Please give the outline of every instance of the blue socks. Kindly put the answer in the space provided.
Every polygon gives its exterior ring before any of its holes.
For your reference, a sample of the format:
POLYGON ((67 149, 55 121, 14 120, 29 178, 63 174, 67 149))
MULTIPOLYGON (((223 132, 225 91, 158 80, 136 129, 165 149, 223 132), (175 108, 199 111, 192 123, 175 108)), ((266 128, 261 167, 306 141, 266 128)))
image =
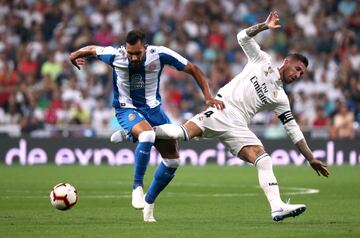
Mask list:
MULTIPOLYGON (((155 140, 155 131, 145 131, 140 134, 138 139, 139 141, 135 151, 134 181, 133 186, 133 190, 139 186, 143 186, 143 181, 144 177, 150 157, 151 148, 155 140)), ((170 183, 174 176, 176 170, 180 163, 180 159, 169 159, 163 158, 163 161, 159 165, 155 172, 154 177, 146 194, 145 201, 150 204, 154 203, 155 199, 166 186, 170 183)))
POLYGON ((163 162, 161 162, 155 172, 154 179, 153 179, 149 188, 146 194, 145 201, 150 204, 154 203, 154 202, 156 198, 160 193, 170 182, 173 178, 175 174, 175 172, 177 168, 172 168, 165 166, 163 162))
POLYGON ((134 178, 133 189, 134 189, 139 186, 143 186, 143 181, 144 177, 150 157, 150 153, 153 143, 154 142, 139 142, 136 148, 135 153, 135 159, 134 174, 134 178))

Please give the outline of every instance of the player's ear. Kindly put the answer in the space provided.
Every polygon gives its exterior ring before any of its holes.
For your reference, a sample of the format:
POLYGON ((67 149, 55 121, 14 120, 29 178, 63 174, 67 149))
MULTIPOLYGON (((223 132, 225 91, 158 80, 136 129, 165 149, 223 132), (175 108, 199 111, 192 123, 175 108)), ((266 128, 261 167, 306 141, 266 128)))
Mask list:
POLYGON ((289 58, 285 58, 283 63, 284 65, 288 65, 290 62, 289 58))
POLYGON ((147 49, 148 45, 149 44, 144 44, 145 51, 147 49))

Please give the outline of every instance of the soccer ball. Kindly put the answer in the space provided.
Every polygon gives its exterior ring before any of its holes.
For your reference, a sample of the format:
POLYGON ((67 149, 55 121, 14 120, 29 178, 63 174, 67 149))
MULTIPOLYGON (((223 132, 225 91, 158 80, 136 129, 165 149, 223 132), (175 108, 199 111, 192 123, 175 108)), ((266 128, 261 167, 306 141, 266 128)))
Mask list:
POLYGON ((60 183, 56 185, 55 185, 50 193, 50 201, 53 207, 60 210, 67 210, 71 208, 77 203, 78 199, 78 195, 76 190, 73 186, 68 183, 60 183))

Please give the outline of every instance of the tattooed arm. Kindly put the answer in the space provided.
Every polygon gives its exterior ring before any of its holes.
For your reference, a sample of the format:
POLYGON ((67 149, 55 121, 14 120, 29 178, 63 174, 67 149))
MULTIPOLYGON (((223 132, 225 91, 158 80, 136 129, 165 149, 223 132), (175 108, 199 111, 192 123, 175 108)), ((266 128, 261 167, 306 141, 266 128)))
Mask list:
POLYGON ((321 162, 322 161, 316 159, 307 144, 305 139, 302 139, 295 144, 298 149, 307 160, 311 166, 318 174, 320 177, 320 172, 323 176, 328 177, 330 173, 329 172, 326 167, 326 165, 321 162))
POLYGON ((270 13, 265 22, 257 24, 246 29, 246 32, 249 37, 253 37, 259 33, 260 32, 269 29, 275 29, 281 27, 281 26, 279 22, 279 17, 276 11, 270 13))
POLYGON ((253 37, 258 34, 258 33, 267 29, 269 29, 265 22, 261 23, 260 23, 252 26, 246 29, 246 32, 248 36, 253 37))
POLYGON ((265 30, 268 29, 273 29, 278 28, 280 27, 278 14, 275 12, 271 12, 267 18, 265 22, 257 24, 241 31, 237 34, 237 38, 239 43, 247 57, 249 61, 254 62, 267 58, 267 54, 265 52, 261 51, 260 47, 257 43, 253 38, 256 35, 260 32, 265 30))

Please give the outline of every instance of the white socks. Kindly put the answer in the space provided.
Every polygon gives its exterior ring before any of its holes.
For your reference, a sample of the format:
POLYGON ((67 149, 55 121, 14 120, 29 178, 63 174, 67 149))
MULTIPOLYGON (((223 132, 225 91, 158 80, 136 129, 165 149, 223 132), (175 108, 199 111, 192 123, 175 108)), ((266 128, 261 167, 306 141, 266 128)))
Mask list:
POLYGON ((165 124, 158 126, 154 127, 155 133, 156 133, 156 137, 160 139, 173 139, 178 140, 176 139, 185 140, 189 140, 189 137, 187 131, 184 126, 172 124, 165 124))
POLYGON ((173 168, 178 168, 180 164, 180 160, 179 158, 175 159, 171 159, 163 158, 163 160, 162 160, 166 167, 173 168))
POLYGON ((259 183, 265 194, 271 207, 272 212, 273 211, 278 210, 283 203, 280 197, 279 187, 278 186, 277 181, 274 175, 272 167, 272 161, 270 156, 266 153, 264 153, 257 158, 254 164, 258 171, 258 175, 259 183))

